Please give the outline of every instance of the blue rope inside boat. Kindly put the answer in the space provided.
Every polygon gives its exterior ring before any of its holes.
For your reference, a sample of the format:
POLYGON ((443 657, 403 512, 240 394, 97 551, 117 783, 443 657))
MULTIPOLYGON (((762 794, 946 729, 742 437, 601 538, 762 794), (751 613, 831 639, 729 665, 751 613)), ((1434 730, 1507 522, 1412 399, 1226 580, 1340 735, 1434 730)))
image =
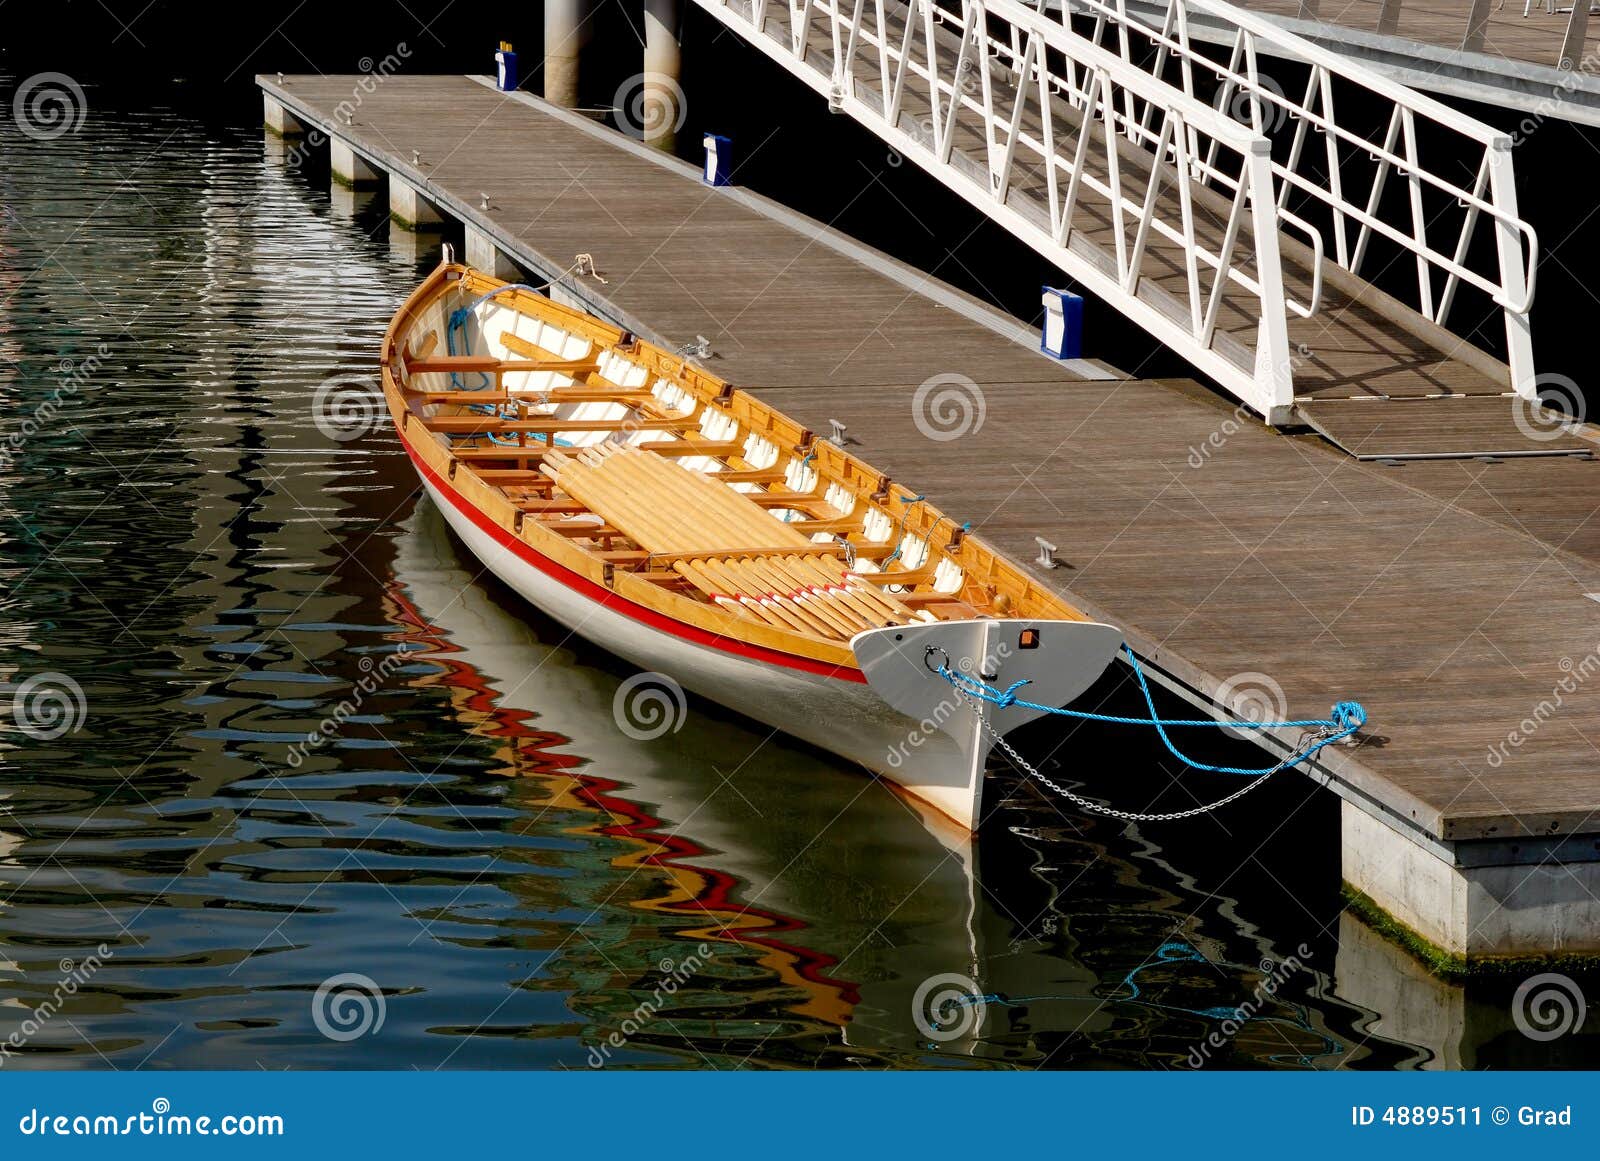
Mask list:
POLYGON ((882 568, 902 557, 905 533, 909 518, 911 507, 925 498, 925 493, 910 497, 904 496, 897 497, 901 502, 906 503, 907 507, 903 514, 895 541, 896 546, 893 551, 882 563, 882 568))
MULTIPOLYGON (((538 294, 537 288, 524 284, 516 283, 503 286, 481 295, 470 303, 451 312, 447 324, 446 336, 447 352, 452 356, 458 354, 455 348, 455 336, 459 330, 462 337, 464 350, 458 353, 472 355, 470 339, 465 329, 466 323, 478 306, 492 298, 511 290, 524 290, 538 294)), ((458 372, 451 372, 452 389, 462 389, 458 372)), ((483 384, 482 389, 489 389, 493 384, 486 373, 478 372, 483 384)))
MULTIPOLYGON (((507 291, 518 289, 538 293, 537 287, 518 283, 501 287, 480 296, 472 302, 451 312, 447 324, 446 335, 447 353, 452 356, 459 354, 472 355, 470 337, 465 329, 467 320, 481 303, 507 291), (456 334, 460 332, 463 350, 456 351, 456 334)), ((524 446, 517 441, 501 438, 492 433, 484 433, 495 445, 510 447, 524 446)), ((480 404, 470 408, 480 414, 500 414, 493 406, 480 404)), ((450 377, 452 390, 463 390, 459 373, 452 371, 450 377)), ((477 372, 482 382, 480 390, 492 389, 492 380, 485 372, 477 372)), ((556 436, 555 445, 565 447, 577 446, 566 440, 556 436)), ((475 433, 456 433, 465 438, 475 438, 475 433)), ((534 438, 541 442, 545 441, 542 433, 534 433, 534 438)))
POLYGON ((1039 712, 1082 720, 1113 724, 1153 726, 1169 752, 1187 766, 1205 772, 1254 776, 1300 765, 1325 747, 1352 735, 1366 723, 1367 715, 1363 706, 1357 701, 1340 701, 1333 706, 1328 719, 1269 722, 1223 722, 1212 719, 1166 720, 1159 716, 1144 674, 1134 651, 1125 643, 1123 647, 1149 711, 1148 719, 1095 713, 1039 704, 1016 697, 1016 691, 1030 682, 1026 680, 1014 682, 1004 690, 999 690, 976 678, 953 671, 946 663, 937 669, 939 675, 961 692, 998 707, 1018 706, 1039 712), (1194 760, 1177 749, 1166 733, 1167 728, 1203 728, 1262 730, 1285 728, 1328 729, 1333 731, 1285 764, 1256 768, 1211 765, 1194 760))

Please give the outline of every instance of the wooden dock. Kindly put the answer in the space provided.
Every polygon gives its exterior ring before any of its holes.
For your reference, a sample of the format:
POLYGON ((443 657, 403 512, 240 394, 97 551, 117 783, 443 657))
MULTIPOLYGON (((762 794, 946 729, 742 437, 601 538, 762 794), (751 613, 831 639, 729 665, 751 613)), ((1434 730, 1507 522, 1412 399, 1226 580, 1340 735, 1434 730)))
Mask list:
POLYGON ((709 367, 823 434, 843 423, 853 452, 937 504, 1025 567, 1042 539, 1057 545, 1062 567, 1032 572, 1087 612, 1118 625, 1171 686, 1200 702, 1265 674, 1295 717, 1321 717, 1338 698, 1359 698, 1372 716, 1361 744, 1332 753, 1319 772, 1344 797, 1345 879, 1442 948, 1467 956, 1600 949, 1600 462, 1584 457, 1389 463, 1356 458, 1311 432, 1285 434, 1263 426, 1197 383, 1130 380, 1094 363, 1061 364, 1040 354, 1030 331, 973 299, 745 190, 706 187, 694 169, 563 110, 462 77, 391 77, 364 98, 353 122, 334 119, 355 77, 259 78, 267 99, 304 126, 321 126, 397 189, 408 184, 542 278, 569 270, 577 253, 591 253, 602 278, 566 275, 560 292, 663 344, 710 343, 709 367), (951 439, 913 403, 920 387, 940 375, 977 384, 975 419, 951 439))
MULTIPOLYGON (((1586 5, 1538 0, 1527 6, 1514 0, 1236 0, 1238 7, 1268 18, 1322 46, 1348 55, 1414 88, 1465 98, 1530 114, 1534 124, 1553 117, 1600 126, 1600 22, 1586 5)), ((1126 0, 1129 13, 1160 25, 1169 0, 1126 0)), ((1067 0, 1080 7, 1084 0, 1067 0)), ((1230 38, 1219 32, 1219 42, 1230 38)))
POLYGON ((1497 0, 1477 5, 1468 0, 1312 0, 1247 0, 1240 6, 1260 14, 1318 21, 1362 33, 1393 36, 1444 49, 1474 51, 1512 61, 1559 68, 1569 32, 1575 31, 1573 60, 1585 71, 1597 71, 1595 54, 1600 48, 1600 21, 1590 21, 1588 12, 1573 12, 1574 5, 1564 2, 1553 12, 1544 0, 1534 0, 1525 17, 1522 4, 1497 0))

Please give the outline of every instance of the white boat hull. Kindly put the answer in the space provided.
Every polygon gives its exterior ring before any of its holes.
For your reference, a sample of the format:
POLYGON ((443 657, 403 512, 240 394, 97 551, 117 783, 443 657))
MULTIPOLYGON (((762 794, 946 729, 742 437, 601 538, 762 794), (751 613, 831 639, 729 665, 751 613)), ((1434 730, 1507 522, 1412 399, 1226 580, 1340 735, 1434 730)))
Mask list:
POLYGON ((488 569, 530 603, 563 626, 642 669, 666 675, 683 688, 860 765, 896 783, 961 826, 975 830, 980 810, 982 769, 955 738, 942 730, 923 731, 918 723, 888 707, 854 671, 839 677, 784 668, 740 656, 733 651, 702 646, 605 606, 558 579, 558 565, 547 571, 497 542, 474 522, 460 499, 424 479, 425 487, 461 541, 488 569))
MULTIPOLYGON (((1038 715, 1033 711, 984 705, 962 697, 928 668, 931 656, 1005 684, 1026 677, 1034 697, 1056 706, 1077 697, 1105 670, 1122 638, 1114 628, 1085 622, 956 621, 903 626, 860 633, 851 643, 864 668, 826 666, 810 659, 755 653, 734 638, 709 636, 697 642, 684 627, 605 591, 598 599, 577 576, 521 541, 509 541, 443 479, 424 471, 423 484, 463 543, 491 572, 550 618, 643 670, 656 672, 672 683, 857 764, 900 787, 960 827, 975 831, 981 818, 983 779, 992 739, 1038 715), (1019 651, 1007 647, 1007 636, 1049 625, 1052 649, 1019 651)), ((624 721, 626 705, 618 707, 619 728, 654 723, 624 721)), ((654 711, 676 712, 677 706, 655 705, 654 711)))

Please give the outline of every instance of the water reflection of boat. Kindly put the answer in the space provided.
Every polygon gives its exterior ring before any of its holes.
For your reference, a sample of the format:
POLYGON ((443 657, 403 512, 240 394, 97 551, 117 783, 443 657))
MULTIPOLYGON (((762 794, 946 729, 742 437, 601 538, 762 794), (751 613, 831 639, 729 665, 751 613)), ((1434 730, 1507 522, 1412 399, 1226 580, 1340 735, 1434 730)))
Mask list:
MULTIPOLYGON (((966 836, 949 846, 886 787, 855 778, 815 752, 729 716, 696 712, 690 726, 652 738, 631 737, 618 728, 613 708, 628 685, 625 668, 519 605, 491 579, 486 590, 434 505, 422 503, 396 541, 391 613, 438 672, 414 679, 444 687, 463 727, 498 742, 507 774, 537 779, 550 804, 592 815, 581 831, 620 843, 608 869, 616 877, 637 873, 654 881, 655 890, 626 892, 629 905, 681 922, 678 934, 747 948, 792 996, 786 1005, 793 1017, 847 1030, 834 1040, 915 1050, 928 1039, 916 1024, 914 999, 932 969, 971 978, 981 970, 971 845, 966 836)), ((957 1051, 982 1035, 984 1014, 980 1009, 958 1042, 941 1044, 941 1051, 957 1051)))

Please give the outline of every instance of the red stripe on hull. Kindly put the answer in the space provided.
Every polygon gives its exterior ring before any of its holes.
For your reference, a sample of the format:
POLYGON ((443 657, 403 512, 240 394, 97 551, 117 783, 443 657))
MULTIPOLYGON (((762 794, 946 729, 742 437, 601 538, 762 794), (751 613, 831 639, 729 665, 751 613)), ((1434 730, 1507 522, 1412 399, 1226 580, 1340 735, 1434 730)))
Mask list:
POLYGON ((666 616, 622 597, 533 549, 519 538, 512 536, 466 499, 417 455, 403 435, 399 440, 420 476, 443 494, 452 505, 503 548, 571 590, 604 607, 657 630, 686 641, 754 661, 864 685, 865 679, 858 669, 835 666, 718 635, 666 616))

